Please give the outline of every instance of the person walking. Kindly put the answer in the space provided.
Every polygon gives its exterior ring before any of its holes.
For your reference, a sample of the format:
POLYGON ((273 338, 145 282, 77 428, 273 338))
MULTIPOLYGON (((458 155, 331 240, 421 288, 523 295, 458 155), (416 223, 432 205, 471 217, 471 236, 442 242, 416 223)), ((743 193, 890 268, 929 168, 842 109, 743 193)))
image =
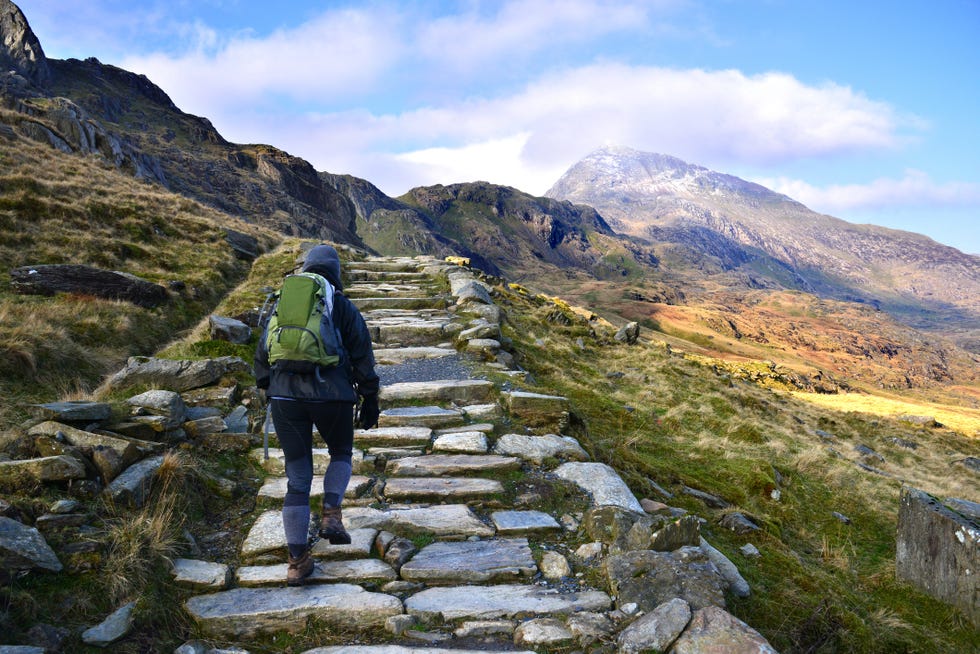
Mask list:
POLYGON ((283 508, 283 522, 288 550, 287 585, 300 587, 313 570, 314 563, 308 543, 310 515, 310 495, 313 477, 312 433, 314 425, 327 446, 330 460, 324 475, 319 535, 333 544, 349 544, 351 539, 343 524, 341 507, 345 491, 351 477, 355 404, 360 400, 358 427, 367 430, 377 425, 379 414, 378 396, 380 385, 369 331, 359 311, 342 292, 340 258, 333 247, 321 243, 309 251, 300 271, 322 275, 335 288, 332 311, 321 320, 321 331, 329 328, 330 317, 341 341, 341 362, 333 367, 314 366, 311 372, 296 372, 276 363, 270 364, 266 333, 259 339, 255 359, 256 387, 265 391, 277 437, 284 453, 287 488, 283 508))

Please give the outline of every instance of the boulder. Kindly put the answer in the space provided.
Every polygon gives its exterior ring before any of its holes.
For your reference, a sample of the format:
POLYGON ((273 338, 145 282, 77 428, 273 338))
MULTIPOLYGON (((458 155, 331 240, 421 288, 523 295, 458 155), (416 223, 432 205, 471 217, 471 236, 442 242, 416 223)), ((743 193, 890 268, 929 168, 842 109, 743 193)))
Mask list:
POLYGON ((15 571, 39 569, 55 572, 61 571, 63 567, 57 556, 37 529, 33 527, 29 527, 15 520, 5 517, 0 517, 0 571, 15 571))
POLYGON ((695 611, 686 629, 675 642, 671 650, 672 654, 703 654, 709 652, 725 652, 725 654, 778 654, 762 635, 718 606, 710 606, 695 611))
POLYGON ((700 548, 688 546, 671 552, 658 552, 650 550, 634 551, 608 557, 603 561, 603 567, 619 607, 632 603, 645 612, 651 611, 661 604, 677 597, 683 599, 694 609, 710 606, 725 606, 724 592, 728 584, 708 557, 700 548))
POLYGON ((252 334, 252 330, 248 325, 241 321, 236 319, 214 315, 209 315, 210 338, 213 340, 221 340, 236 344, 247 344, 251 338, 252 334))
POLYGON ((503 455, 516 456, 539 465, 547 458, 557 458, 581 461, 587 461, 589 456, 576 440, 572 437, 549 434, 537 436, 518 434, 504 434, 497 441, 494 447, 494 452, 503 455))
POLYGON ((616 471, 606 464, 591 462, 571 462, 564 464, 555 470, 555 474, 560 478, 576 484, 592 496, 593 505, 597 506, 608 505, 617 506, 626 510, 638 513, 643 513, 642 506, 616 471))
POLYGON ((896 544, 896 574, 898 579, 906 581, 927 594, 960 609, 975 626, 980 628, 980 583, 977 572, 980 568, 980 523, 945 507, 935 498, 920 490, 904 485, 901 491, 896 544))
POLYGON ((690 606, 681 598, 673 598, 638 618, 619 634, 617 641, 620 654, 637 654, 650 651, 666 652, 671 645, 687 626, 692 616, 690 606))
POLYGON ((164 429, 179 427, 186 419, 187 409, 179 393, 167 390, 151 390, 129 398, 126 402, 138 412, 143 411, 165 418, 164 429))
POLYGON ((618 330, 614 337, 615 340, 621 342, 631 345, 635 344, 638 340, 640 332, 640 327, 638 323, 634 322, 630 322, 618 330))
POLYGON ((166 302, 169 298, 168 292, 164 287, 123 272, 102 270, 91 266, 70 264, 42 264, 38 265, 19 267, 11 270, 11 286, 15 292, 22 294, 51 295, 57 292, 76 293, 110 299, 128 301, 145 308, 154 308, 166 302))
POLYGON ((65 401, 34 405, 34 414, 46 420, 90 423, 107 421, 111 416, 111 407, 108 403, 85 401, 65 401))
POLYGON ((252 373, 251 367, 239 357, 224 357, 202 360, 174 360, 145 357, 131 357, 124 368, 111 376, 105 385, 109 388, 121 388, 137 386, 161 388, 182 392, 217 383, 224 376, 235 372, 252 373))

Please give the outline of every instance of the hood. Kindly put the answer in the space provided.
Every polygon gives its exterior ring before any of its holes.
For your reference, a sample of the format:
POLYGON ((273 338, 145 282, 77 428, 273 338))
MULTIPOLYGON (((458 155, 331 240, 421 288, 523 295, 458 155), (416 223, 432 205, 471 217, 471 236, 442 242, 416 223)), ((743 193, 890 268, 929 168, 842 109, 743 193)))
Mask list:
POLYGON ((338 290, 343 290, 341 279, 341 267, 338 252, 330 245, 317 245, 308 252, 301 269, 304 272, 313 272, 323 276, 338 290))

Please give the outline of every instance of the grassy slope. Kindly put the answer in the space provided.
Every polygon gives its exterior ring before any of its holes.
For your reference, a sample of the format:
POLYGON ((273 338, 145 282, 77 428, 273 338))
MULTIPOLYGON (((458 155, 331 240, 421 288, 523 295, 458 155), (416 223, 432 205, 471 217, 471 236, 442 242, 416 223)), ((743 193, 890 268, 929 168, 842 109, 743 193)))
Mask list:
POLYGON ((969 651, 976 634, 956 611, 894 580, 894 550, 900 479, 940 496, 975 497, 976 476, 950 462, 979 451, 977 441, 945 429, 918 429, 897 421, 830 410, 731 376, 661 344, 647 342, 630 348, 591 337, 588 325, 578 322, 567 328, 548 320, 556 306, 508 293, 510 325, 507 331, 522 352, 521 362, 543 387, 570 397, 581 420, 574 432, 595 457, 620 469, 637 495, 658 498, 648 479, 675 492, 671 502, 708 518, 705 535, 737 564, 755 591, 748 600, 729 599, 734 612, 764 633, 781 652, 926 652, 969 651), (723 497, 763 526, 758 536, 738 536, 716 524, 726 511, 714 511, 678 491, 683 484, 723 497), (890 475, 881 477, 858 468, 857 444, 869 445, 886 459, 872 464, 890 475), (748 541, 758 546, 763 556, 756 561, 740 555, 737 548, 748 541), (892 438, 915 440, 921 447, 913 451, 898 446, 892 438), (817 429, 835 435, 828 443, 817 434, 817 429), (847 526, 833 516, 836 511, 852 521, 847 526))
POLYGON ((267 248, 280 237, 121 173, 91 157, 69 156, 26 140, 0 138, 0 254, 5 266, 0 272, 0 392, 9 400, 0 411, 0 422, 8 423, 19 418, 18 401, 48 401, 93 388, 103 375, 118 368, 129 355, 151 353, 208 314, 221 298, 248 273, 249 263, 237 258, 225 240, 224 226, 253 235, 267 248), (172 293, 171 301, 156 309, 143 309, 127 303, 86 296, 59 294, 53 297, 15 295, 9 287, 9 271, 18 266, 56 263, 84 264, 130 273, 165 286, 173 280, 184 283, 184 290, 172 293))

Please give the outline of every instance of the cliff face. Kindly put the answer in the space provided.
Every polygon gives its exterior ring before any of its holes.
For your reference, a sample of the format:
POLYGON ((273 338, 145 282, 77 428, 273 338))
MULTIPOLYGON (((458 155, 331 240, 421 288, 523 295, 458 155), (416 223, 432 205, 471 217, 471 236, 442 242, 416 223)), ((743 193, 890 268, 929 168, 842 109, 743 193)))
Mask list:
POLYGON ((0 67, 8 76, 11 72, 24 78, 34 85, 43 87, 50 83, 51 75, 46 58, 40 43, 31 29, 24 15, 17 6, 8 0, 0 0, 0 33, 3 37, 0 43, 0 67))

